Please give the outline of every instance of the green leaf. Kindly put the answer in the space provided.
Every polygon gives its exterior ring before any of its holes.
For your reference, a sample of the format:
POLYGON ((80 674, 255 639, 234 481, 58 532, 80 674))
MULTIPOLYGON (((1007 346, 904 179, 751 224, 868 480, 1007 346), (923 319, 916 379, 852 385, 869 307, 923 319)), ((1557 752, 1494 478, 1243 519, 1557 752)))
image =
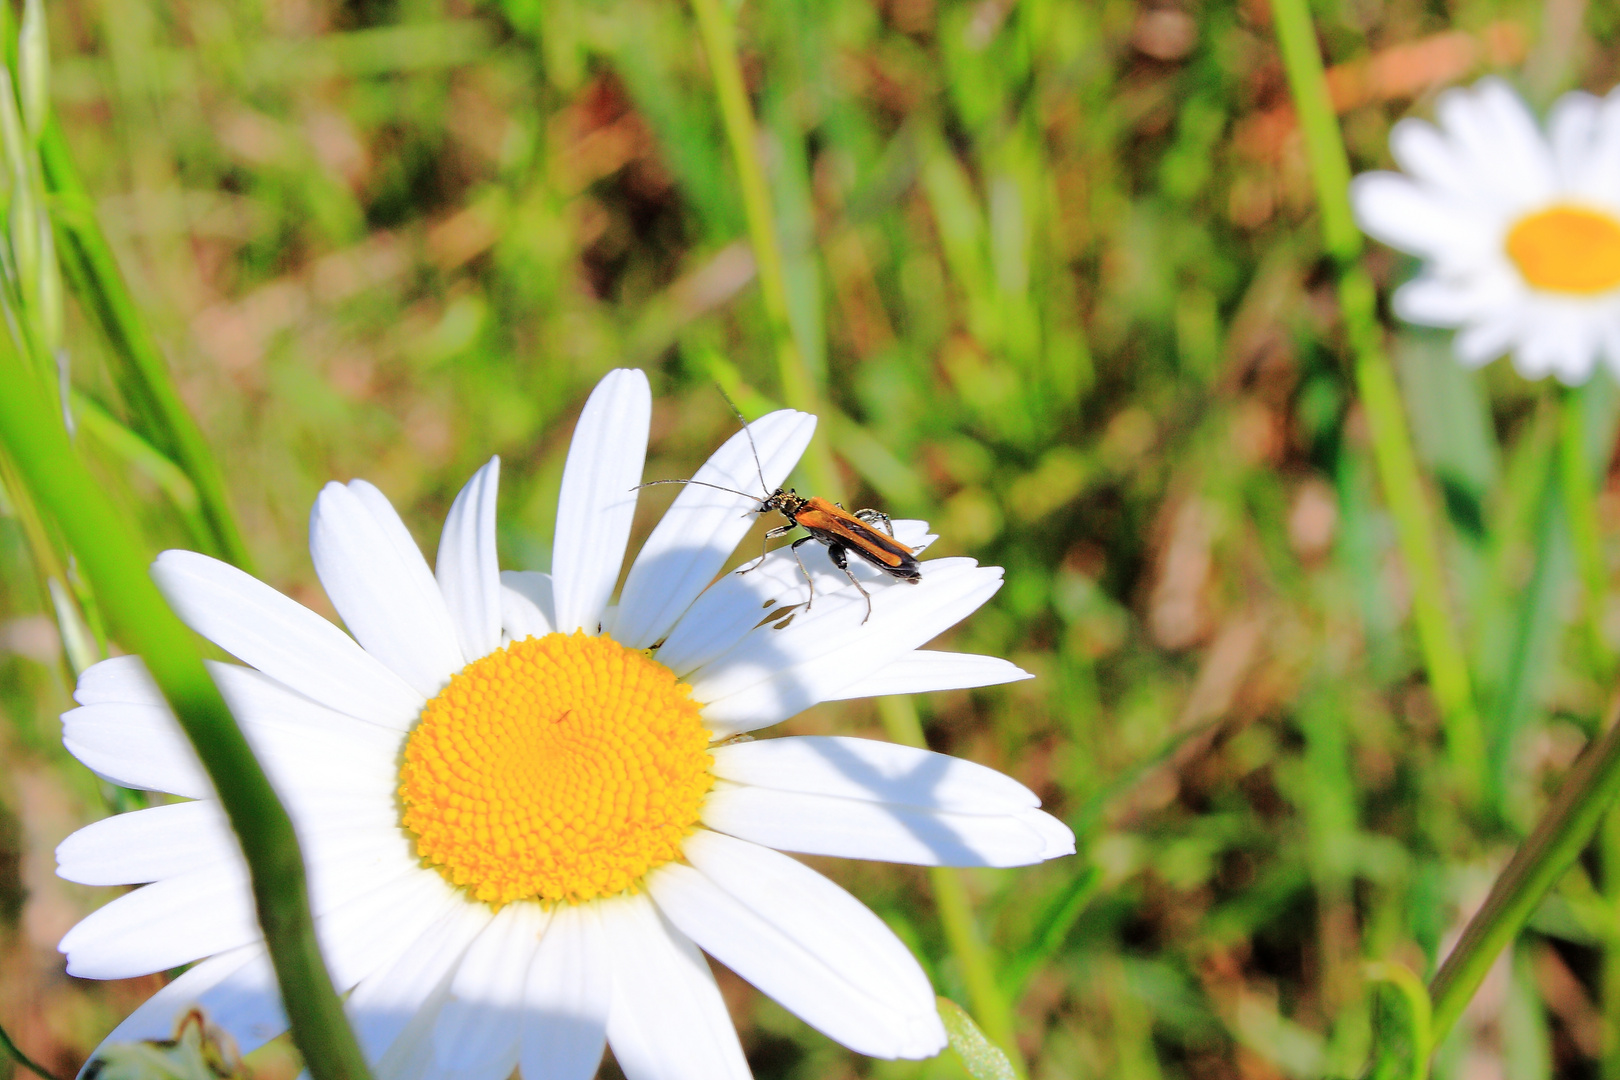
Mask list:
POLYGON ((241 1059, 234 1041, 228 1033, 211 1022, 200 1008, 194 1006, 177 1020, 173 1038, 163 1040, 145 1040, 117 1043, 103 1047, 87 1066, 87 1074, 98 1080, 247 1080, 251 1075, 241 1059))
POLYGON ((940 996, 937 1000, 940 1016, 946 1028, 950 1046, 956 1053, 969 1074, 977 1080, 1017 1080, 1017 1075, 1007 1054, 987 1038, 967 1012, 950 999, 940 996))

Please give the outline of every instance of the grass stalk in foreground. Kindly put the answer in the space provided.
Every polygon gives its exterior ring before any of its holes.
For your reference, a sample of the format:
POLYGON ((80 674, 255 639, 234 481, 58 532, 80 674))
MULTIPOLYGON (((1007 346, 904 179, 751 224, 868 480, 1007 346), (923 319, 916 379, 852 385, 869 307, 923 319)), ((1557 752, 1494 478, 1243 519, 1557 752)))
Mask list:
POLYGON ((1437 1047, 1444 1039, 1504 947, 1514 939, 1549 890, 1579 855, 1620 789, 1620 710, 1612 709, 1602 733, 1572 767, 1531 835, 1523 842, 1495 882, 1489 894, 1430 983, 1430 995, 1433 1002, 1432 1041, 1437 1047))
POLYGON ((138 533, 105 495, 74 450, 58 416, 9 340, 0 337, 0 437, 27 489, 42 510, 56 521, 122 644, 141 655, 195 749, 216 790, 248 862, 258 919, 264 933, 294 1040, 315 1080, 363 1080, 370 1075, 321 957, 308 900, 305 867, 290 820, 206 670, 189 632, 171 611, 148 575, 148 558, 136 539, 138 533))
MULTIPOLYGON (((960 871, 951 867, 931 867, 930 877, 940 921, 969 997, 974 1017, 987 1037, 1005 1052, 1019 1078, 1027 1075, 1027 1068, 1017 1043, 1012 1004, 1003 991, 995 969, 994 958, 979 929, 960 871)), ((877 698, 881 720, 888 735, 898 743, 925 749, 922 727, 911 699, 902 695, 877 698)))
POLYGON ((1373 282, 1360 261, 1362 243, 1349 200, 1350 165, 1331 102, 1306 0, 1278 0, 1272 5, 1275 28, 1316 189, 1325 249, 1336 267, 1341 311, 1354 362, 1354 375, 1373 444, 1373 456, 1412 587, 1413 620, 1431 689, 1442 715, 1451 762, 1465 791, 1477 799, 1487 776, 1483 735, 1464 652, 1447 604, 1434 515, 1425 494, 1391 363, 1384 351, 1373 282))
MULTIPOLYGON (((743 78, 732 18, 721 0, 689 0, 699 27, 740 187, 763 305, 777 350, 778 377, 785 402, 791 407, 820 416, 827 415, 819 386, 808 370, 792 330, 783 256, 770 193, 758 154, 758 130, 743 78)), ((839 485, 823 425, 819 425, 803 464, 810 484, 824 497, 832 498, 839 485)))
POLYGON ((196 538, 200 546, 240 568, 252 571, 250 556, 229 507, 222 471, 197 425, 181 399, 166 362, 131 295, 111 249, 96 220, 93 205, 75 169, 59 124, 53 119, 46 124, 38 144, 46 186, 53 200, 51 217, 58 234, 58 255, 73 290, 86 310, 98 321, 120 363, 113 372, 136 420, 137 430, 147 441, 172 458, 191 481, 207 531, 196 538))

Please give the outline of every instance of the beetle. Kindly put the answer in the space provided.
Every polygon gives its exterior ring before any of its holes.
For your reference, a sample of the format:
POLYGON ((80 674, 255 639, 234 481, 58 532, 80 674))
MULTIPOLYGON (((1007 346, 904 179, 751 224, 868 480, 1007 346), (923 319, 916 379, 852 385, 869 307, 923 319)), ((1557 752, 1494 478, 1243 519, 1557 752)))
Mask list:
MULTIPOLYGON (((848 567, 848 553, 854 554, 883 573, 912 585, 921 582, 921 568, 914 549, 896 540, 889 515, 874 509, 846 510, 841 504, 816 496, 802 497, 793 489, 778 488, 762 497, 692 478, 651 481, 637 487, 665 484, 695 484, 759 500, 759 505, 748 513, 763 514, 775 511, 787 519, 787 524, 766 531, 764 542, 781 538, 802 527, 807 533, 789 545, 811 591, 805 610, 809 610, 814 598, 814 583, 797 550, 808 542, 817 541, 825 545, 830 560, 865 598, 867 609, 862 625, 870 618, 872 607, 871 596, 848 567)), ((763 491, 766 487, 761 463, 747 423, 727 397, 749 440, 763 491)), ((758 561, 738 572, 743 574, 759 567, 766 556, 763 552, 758 561)))

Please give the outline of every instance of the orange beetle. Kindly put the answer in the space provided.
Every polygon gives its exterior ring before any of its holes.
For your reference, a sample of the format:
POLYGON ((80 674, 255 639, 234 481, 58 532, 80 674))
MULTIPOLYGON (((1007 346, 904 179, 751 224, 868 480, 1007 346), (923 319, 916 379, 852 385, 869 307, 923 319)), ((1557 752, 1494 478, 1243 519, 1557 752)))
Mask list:
MULTIPOLYGON (((810 588, 810 599, 806 604, 807 611, 814 599, 814 582, 797 550, 812 539, 825 545, 831 562, 841 570, 866 600, 867 612, 862 623, 871 617, 871 596, 849 569, 847 555, 852 552, 882 572, 912 585, 921 581, 921 569, 913 549, 895 539, 889 516, 878 510, 862 509, 851 513, 841 505, 816 496, 802 498, 794 490, 780 488, 762 497, 698 480, 676 479, 649 482, 638 487, 666 484, 695 484, 761 500, 752 513, 761 514, 777 510, 789 523, 772 529, 765 534, 766 541, 786 536, 799 527, 809 534, 794 541, 790 546, 810 588)), ((732 404, 753 451, 762 486, 766 487, 757 451, 746 422, 732 404)), ((763 555, 740 574, 756 568, 763 560, 763 555)))

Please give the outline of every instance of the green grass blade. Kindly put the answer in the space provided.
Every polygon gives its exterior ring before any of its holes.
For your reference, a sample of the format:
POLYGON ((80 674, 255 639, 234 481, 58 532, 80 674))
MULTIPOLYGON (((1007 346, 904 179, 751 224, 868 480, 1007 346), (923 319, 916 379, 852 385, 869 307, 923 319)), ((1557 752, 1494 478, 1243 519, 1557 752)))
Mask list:
POLYGON ((1612 711, 1604 732, 1571 768, 1532 834, 1521 844, 1430 984, 1430 995, 1434 1003, 1432 1045, 1442 1042, 1502 951, 1517 935, 1546 894, 1575 860, 1620 790, 1620 727, 1612 711))
POLYGON ((962 1007, 944 996, 937 999, 941 1018, 945 1025, 951 1049, 955 1051, 969 1074, 976 1080, 1018 1080, 1019 1076, 1006 1052, 990 1040, 962 1007))
POLYGON ((167 366, 123 278, 70 157, 60 126, 52 119, 41 136, 40 149, 48 189, 53 198, 52 219, 58 231, 58 252, 73 290, 100 325, 120 362, 115 371, 141 435, 183 469, 196 489, 203 519, 208 523, 209 552, 251 572, 250 557, 229 506, 221 471, 198 427, 181 400, 167 366))
POLYGON ((204 667, 190 634, 169 608, 148 575, 148 556, 137 540, 137 532, 102 491, 75 452, 53 410, 9 342, 0 341, 0 437, 30 493, 66 537, 120 641, 142 657, 204 765, 247 858, 258 917, 276 971, 293 1037, 316 1080, 360 1080, 370 1075, 321 958, 308 901, 305 869, 291 821, 204 667))

